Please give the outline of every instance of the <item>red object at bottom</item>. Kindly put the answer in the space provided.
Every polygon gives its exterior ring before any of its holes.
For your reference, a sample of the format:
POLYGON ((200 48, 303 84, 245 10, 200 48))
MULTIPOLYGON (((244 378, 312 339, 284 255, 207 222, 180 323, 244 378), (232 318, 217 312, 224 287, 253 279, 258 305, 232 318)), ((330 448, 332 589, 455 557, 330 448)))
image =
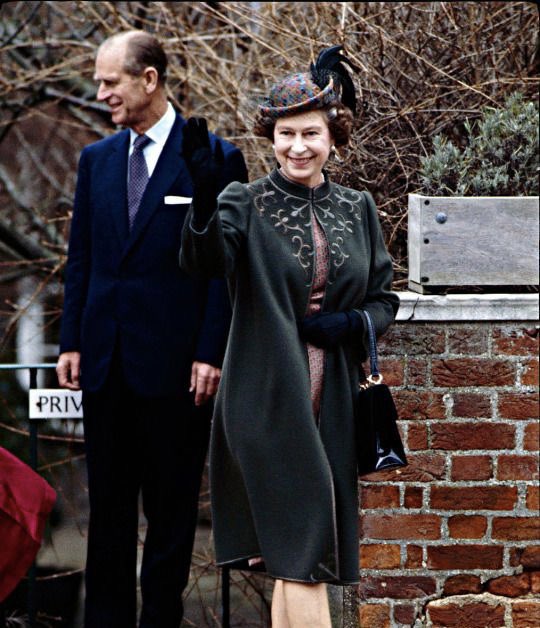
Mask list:
POLYGON ((56 492, 41 476, 7 450, 0 447, 0 603, 6 598, 28 571, 41 545, 46 520, 55 502, 56 492))

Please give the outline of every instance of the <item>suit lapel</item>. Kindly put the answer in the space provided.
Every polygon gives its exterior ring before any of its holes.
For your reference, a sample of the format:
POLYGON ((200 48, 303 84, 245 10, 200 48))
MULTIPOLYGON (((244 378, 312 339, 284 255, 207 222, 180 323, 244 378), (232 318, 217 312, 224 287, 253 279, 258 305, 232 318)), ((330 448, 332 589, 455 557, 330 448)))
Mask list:
POLYGON ((119 134, 114 142, 103 173, 103 182, 102 189, 107 190, 107 204, 111 209, 112 219, 117 233, 121 243, 125 243, 128 233, 127 210, 127 165, 129 145, 129 131, 125 130, 119 134))
POLYGON ((178 115, 162 151, 153 173, 147 185, 131 231, 127 240, 123 255, 127 254, 130 249, 141 235, 155 211, 163 201, 163 197, 176 181, 179 188, 190 194, 193 185, 184 160, 181 154, 182 148, 182 131, 185 121, 178 115))

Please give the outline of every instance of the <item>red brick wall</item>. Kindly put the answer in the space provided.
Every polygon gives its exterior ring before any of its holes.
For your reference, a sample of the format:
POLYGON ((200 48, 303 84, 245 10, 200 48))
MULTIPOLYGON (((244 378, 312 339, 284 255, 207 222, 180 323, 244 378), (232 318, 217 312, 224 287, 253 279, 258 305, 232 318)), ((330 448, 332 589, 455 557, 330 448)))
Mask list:
POLYGON ((472 628, 488 626, 540 627, 540 602, 532 597, 540 592, 540 566, 538 466, 539 441, 538 418, 538 331, 533 323, 399 323, 380 341, 380 365, 386 381, 391 385, 401 419, 400 424, 410 463, 406 469, 369 476, 361 482, 360 543, 361 583, 359 587, 361 628, 410 626, 451 626, 472 628))

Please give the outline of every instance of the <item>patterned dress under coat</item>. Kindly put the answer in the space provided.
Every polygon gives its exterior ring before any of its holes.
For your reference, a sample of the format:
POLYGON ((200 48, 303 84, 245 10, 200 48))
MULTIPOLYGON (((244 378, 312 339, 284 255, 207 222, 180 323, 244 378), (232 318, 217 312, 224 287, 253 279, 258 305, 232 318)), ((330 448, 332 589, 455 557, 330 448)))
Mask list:
POLYGON ((292 183, 277 170, 250 184, 231 183, 220 195, 218 209, 202 233, 191 228, 191 213, 187 215, 180 258, 183 270, 202 277, 227 276, 234 311, 221 382, 215 404, 210 455, 210 476, 217 563, 244 567, 249 559, 262 556, 269 575, 286 580, 346 584, 358 582, 358 497, 353 415, 353 400, 358 380, 358 365, 365 356, 366 337, 356 339, 333 350, 313 353, 311 373, 308 347, 299 337, 297 324, 314 306, 328 312, 364 309, 370 312, 378 335, 384 332, 393 321, 400 301, 391 291, 392 267, 384 242, 373 200, 368 192, 359 192, 327 181, 315 189, 292 183), (328 265, 317 278, 314 217, 320 228, 319 251, 327 249, 328 265), (320 380, 320 400, 311 397, 316 354, 325 358, 320 380))
MULTIPOLYGON (((327 277, 329 265, 328 245, 323 231, 312 210, 311 220, 314 248, 314 269, 311 293, 306 315, 311 316, 319 312, 324 298, 327 277)), ((310 376, 312 406, 315 419, 318 425, 324 373, 325 350, 308 343, 307 345, 309 372, 310 376)))

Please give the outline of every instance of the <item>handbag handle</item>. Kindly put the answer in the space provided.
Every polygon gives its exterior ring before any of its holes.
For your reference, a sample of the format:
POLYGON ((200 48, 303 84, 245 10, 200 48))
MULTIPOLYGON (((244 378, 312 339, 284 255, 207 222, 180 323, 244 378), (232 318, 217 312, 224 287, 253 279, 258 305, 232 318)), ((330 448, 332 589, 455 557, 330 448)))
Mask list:
POLYGON ((378 368, 378 364, 377 347, 376 336, 371 316, 367 310, 363 310, 367 326, 369 341, 370 374, 367 378, 369 385, 374 385, 382 383, 383 377, 378 368))

